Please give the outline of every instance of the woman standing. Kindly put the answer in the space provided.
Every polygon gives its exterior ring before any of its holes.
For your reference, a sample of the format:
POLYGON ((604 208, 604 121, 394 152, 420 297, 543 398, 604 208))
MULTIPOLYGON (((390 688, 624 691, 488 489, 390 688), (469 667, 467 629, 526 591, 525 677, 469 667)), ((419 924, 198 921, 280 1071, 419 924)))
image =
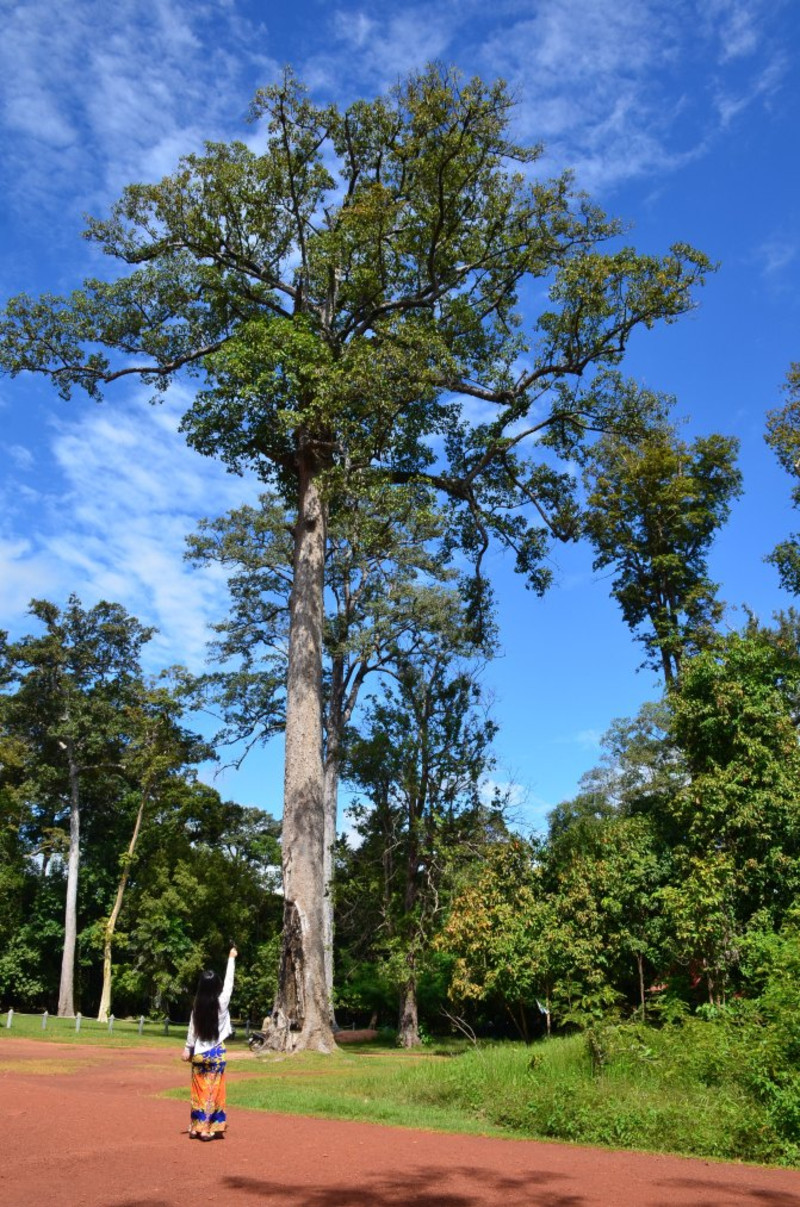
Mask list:
POLYGON ((234 980, 235 960, 239 952, 233 946, 229 954, 224 983, 214 971, 205 971, 200 975, 182 1059, 192 1062, 190 1137, 206 1141, 224 1137, 227 1125, 225 1076, 226 1062, 225 1039, 232 1034, 229 1006, 234 980))

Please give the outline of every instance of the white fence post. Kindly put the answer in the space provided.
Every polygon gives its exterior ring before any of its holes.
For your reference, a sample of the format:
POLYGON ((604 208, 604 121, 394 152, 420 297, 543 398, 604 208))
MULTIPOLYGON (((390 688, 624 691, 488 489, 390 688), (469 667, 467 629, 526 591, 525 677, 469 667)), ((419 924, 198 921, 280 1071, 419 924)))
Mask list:
POLYGON ((109 1018, 108 1029, 109 1033, 113 1033, 113 1028, 115 1017, 112 1013, 109 1018))
POLYGON ((42 1030, 46 1030, 47 1026, 48 1015, 48 1011, 45 1010, 42 1016, 42 1030))
POLYGON ((75 1027, 76 1033, 80 1032, 82 1019, 82 1015, 79 1011, 76 1016, 75 1023, 75 1027))
POLYGON ((6 1027, 9 1030, 12 1026, 14 1012, 13 1008, 9 1008, 7 1016, 6 1027))
POLYGON ((138 1028, 138 1033, 141 1038, 143 1032, 144 1020, 144 1016, 140 1016, 138 1028))

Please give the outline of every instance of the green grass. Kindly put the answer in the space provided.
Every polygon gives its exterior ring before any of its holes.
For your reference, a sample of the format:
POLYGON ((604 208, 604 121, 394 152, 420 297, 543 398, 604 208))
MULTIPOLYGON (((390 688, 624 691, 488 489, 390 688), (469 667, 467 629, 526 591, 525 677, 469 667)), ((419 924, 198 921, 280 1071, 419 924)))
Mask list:
POLYGON ((111 1032, 108 1026, 92 1018, 82 1018, 79 1032, 76 1028, 76 1020, 48 1016, 45 1030, 42 1025, 42 1015, 21 1014, 14 1012, 11 1029, 6 1026, 7 1014, 0 1015, 0 1043, 18 1038, 34 1039, 48 1042, 90 1044, 102 1047, 155 1046, 174 1047, 185 1039, 186 1026, 170 1025, 168 1036, 164 1036, 164 1022, 145 1022, 142 1037, 138 1034, 139 1020, 115 1020, 111 1032))
MULTIPOLYGON (((569 1141, 584 1144, 772 1164, 800 1165, 800 1146, 791 1128, 779 1128, 753 1084, 746 1045, 733 1029, 691 1019, 679 1028, 646 1029, 633 1025, 599 1028, 593 1047, 584 1034, 557 1038, 528 1047, 510 1042, 473 1048, 458 1041, 410 1053, 377 1045, 346 1045, 332 1058, 304 1052, 290 1057, 273 1054, 232 1062, 227 1096, 233 1107, 474 1134, 569 1141)), ((149 1023, 140 1039, 136 1021, 115 1022, 113 1033, 93 1020, 85 1020, 78 1034, 72 1020, 49 1019, 47 1031, 41 1031, 41 1016, 15 1016, 12 1032, 0 1026, 0 1061, 13 1055, 13 1037, 72 1043, 90 1043, 102 1049, 140 1045, 172 1048, 183 1040, 183 1028, 176 1027, 164 1038, 163 1024, 149 1023)), ((185 1085, 170 1092, 170 1096, 185 1098, 185 1085)), ((245 1047, 242 1032, 234 1046, 245 1047)))
POLYGON ((530 1048, 510 1043, 471 1049, 452 1056, 344 1050, 333 1058, 305 1054, 289 1057, 266 1056, 251 1064, 237 1065, 229 1085, 230 1104, 250 1109, 378 1122, 399 1126, 516 1137, 564 1140, 585 1144, 767 1163, 798 1164, 798 1148, 777 1133, 766 1111, 738 1079, 736 1054, 704 1041, 705 1046, 684 1030, 647 1033, 643 1040, 636 1028, 618 1028, 603 1066, 593 1063, 585 1035, 557 1038, 530 1048))

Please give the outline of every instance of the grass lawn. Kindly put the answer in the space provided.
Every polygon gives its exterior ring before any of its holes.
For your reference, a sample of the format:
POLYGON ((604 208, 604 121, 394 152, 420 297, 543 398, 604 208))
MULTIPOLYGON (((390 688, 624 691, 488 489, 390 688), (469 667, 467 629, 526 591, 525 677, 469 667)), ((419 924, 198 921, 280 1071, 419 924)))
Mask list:
POLYGON ((735 1053, 696 1049, 688 1032, 664 1031, 648 1034, 646 1044, 632 1031, 600 1072, 593 1064, 586 1038, 580 1035, 558 1038, 529 1047, 511 1042, 474 1048, 457 1045, 420 1054, 349 1046, 332 1058, 303 1053, 290 1057, 268 1055, 235 1067, 247 1076, 230 1078, 228 1094, 233 1107, 377 1122, 399 1126, 513 1137, 563 1140, 592 1145, 766 1163, 797 1164, 797 1148, 777 1134, 763 1106, 738 1082, 735 1053))
POLYGON ((14 1012, 11 1028, 7 1027, 7 1014, 0 1015, 0 1044, 5 1040, 11 1042, 16 1038, 36 1039, 46 1042, 89 1044, 112 1048, 118 1047, 139 1046, 174 1048, 185 1040, 186 1027, 175 1024, 169 1026, 168 1035, 164 1034, 164 1022, 145 1021, 140 1037, 138 1019, 115 1020, 111 1030, 108 1024, 100 1023, 94 1018, 82 1018, 79 1031, 75 1020, 48 1016, 44 1028, 42 1015, 21 1014, 14 1012))

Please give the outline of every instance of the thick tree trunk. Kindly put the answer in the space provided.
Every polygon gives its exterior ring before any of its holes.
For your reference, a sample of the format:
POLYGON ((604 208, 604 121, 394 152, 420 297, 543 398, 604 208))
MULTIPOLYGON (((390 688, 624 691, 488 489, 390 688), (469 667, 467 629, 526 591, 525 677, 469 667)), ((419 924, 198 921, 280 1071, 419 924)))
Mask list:
POLYGON ((104 950, 102 991, 98 1013, 98 1021, 107 1022, 111 1003, 112 944, 117 920, 120 913, 129 874, 131 860, 134 855, 148 794, 143 793, 137 815, 131 840, 128 847, 127 856, 120 879, 114 904, 104 930, 104 950))
POLYGON ((290 625, 285 738, 285 775, 282 838, 284 921, 278 994, 266 1028, 268 1047, 286 1051, 302 1049, 330 1052, 335 1049, 326 981, 324 947, 324 867, 325 823, 322 748, 322 676, 323 578, 326 534, 325 509, 314 479, 312 456, 301 453, 299 468, 298 519, 295 531, 294 579, 290 604, 290 625))
POLYGON ((323 921, 323 937, 326 990, 329 1002, 331 1026, 334 1031, 338 1030, 333 1001, 333 981, 334 969, 333 952, 334 930, 333 869, 333 854, 336 837, 336 823, 338 800, 339 762, 339 734, 332 734, 329 727, 324 770, 324 830, 323 875, 324 906, 323 921))
POLYGON ((58 1008, 58 1017, 74 1017, 74 972, 77 929, 77 897, 80 851, 80 812, 79 771, 70 748, 68 752, 70 792, 70 832, 65 913, 65 926, 58 1008))

